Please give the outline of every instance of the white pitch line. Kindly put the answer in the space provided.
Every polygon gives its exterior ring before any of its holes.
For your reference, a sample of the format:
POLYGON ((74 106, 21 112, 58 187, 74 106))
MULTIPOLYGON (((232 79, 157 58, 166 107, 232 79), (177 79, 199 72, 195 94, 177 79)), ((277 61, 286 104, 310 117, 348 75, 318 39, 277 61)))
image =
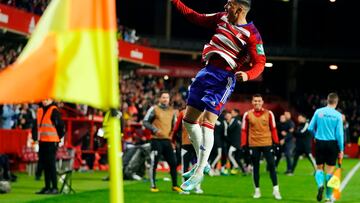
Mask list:
POLYGON ((346 186, 350 180, 356 172, 360 167, 360 162, 358 162, 351 170, 346 176, 342 182, 341 181, 340 190, 341 192, 346 186))

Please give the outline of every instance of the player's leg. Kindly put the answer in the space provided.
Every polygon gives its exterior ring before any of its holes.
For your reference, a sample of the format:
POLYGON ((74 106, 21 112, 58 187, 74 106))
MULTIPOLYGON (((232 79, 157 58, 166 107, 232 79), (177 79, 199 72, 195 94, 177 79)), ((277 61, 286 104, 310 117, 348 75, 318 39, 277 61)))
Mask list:
POLYGON ((295 153, 292 167, 291 171, 293 174, 297 165, 298 160, 300 156, 302 153, 302 151, 299 147, 298 145, 295 150, 295 153))
POLYGON ((307 137, 304 142, 304 152, 307 158, 310 162, 315 172, 316 168, 316 162, 314 157, 311 152, 311 139, 310 141, 307 137))
POLYGON ((182 173, 186 173, 184 172, 188 171, 190 164, 191 160, 196 156, 195 153, 194 149, 192 145, 183 145, 181 151, 182 149, 182 173), (192 151, 191 150, 192 147, 192 151), (193 153, 191 152, 193 151, 193 153))
POLYGON ((277 176, 275 168, 275 164, 274 157, 272 150, 272 147, 263 147, 263 153, 267 163, 268 169, 269 167, 270 176, 273 186, 273 194, 275 198, 279 200, 283 198, 281 196, 280 193, 278 183, 277 176))
POLYGON ((276 149, 275 154, 275 164, 276 168, 277 168, 282 157, 282 153, 284 152, 284 145, 281 145, 276 149))
MULTIPOLYGON (((210 65, 199 71, 203 73, 199 73, 196 77, 194 84, 198 78, 201 79, 201 87, 196 88, 191 87, 189 93, 188 106, 196 107, 200 103, 205 110, 202 116, 202 134, 198 132, 198 128, 197 127, 196 135, 202 136, 202 140, 195 140, 199 143, 198 149, 200 149, 198 153, 198 165, 194 174, 185 182, 180 186, 185 190, 191 190, 203 180, 203 174, 205 166, 207 166, 208 159, 214 143, 214 125, 228 98, 234 89, 235 83, 235 78, 234 74, 210 65), (193 93, 203 94, 200 100, 195 100, 200 97, 193 93), (203 91, 198 91, 202 88, 203 91)), ((200 116, 202 108, 197 107, 197 111, 191 112, 186 111, 184 121, 190 121, 195 122, 194 118, 198 119, 200 116)))
POLYGON ((205 111, 203 117, 202 127, 203 137, 202 144, 200 147, 199 155, 198 160, 198 167, 195 173, 200 174, 198 175, 203 174, 203 172, 206 165, 207 167, 209 157, 214 143, 214 125, 218 117, 218 115, 208 111, 205 111))
POLYGON ((210 165, 214 175, 219 175, 219 172, 217 168, 217 164, 221 158, 222 150, 221 146, 219 146, 214 149, 214 147, 212 151, 213 151, 215 155, 214 154, 214 159, 210 161, 210 165))
POLYGON ((236 148, 234 146, 230 145, 229 148, 228 153, 228 157, 231 164, 233 168, 238 168, 239 166, 235 158, 235 156, 236 148))
POLYGON ((251 150, 250 151, 253 168, 253 180, 255 188, 255 192, 253 196, 253 198, 260 198, 261 196, 259 183, 260 179, 259 171, 260 165, 260 160, 261 154, 260 147, 253 147, 249 149, 251 150))
POLYGON ((221 169, 220 173, 221 175, 225 175, 225 176, 229 175, 226 166, 228 158, 229 145, 227 141, 227 139, 226 141, 223 135, 222 140, 222 148, 221 153, 222 151, 221 158, 221 169))
POLYGON ((187 106, 185 116, 183 120, 184 125, 189 135, 190 140, 192 144, 194 147, 197 157, 199 156, 200 145, 202 144, 202 130, 200 125, 199 124, 199 118, 202 113, 203 112, 191 106, 187 106))
POLYGON ((176 158, 173 147, 172 146, 170 141, 168 140, 163 140, 161 141, 162 147, 162 154, 165 160, 169 165, 170 169, 170 173, 172 181, 172 190, 178 192, 182 192, 182 190, 178 187, 177 180, 176 160, 176 158))
POLYGON ((149 175, 151 187, 150 191, 153 192, 158 192, 159 190, 156 186, 156 171, 158 163, 161 150, 161 147, 158 140, 154 139, 152 139, 151 142, 150 162, 150 164, 149 175))
POLYGON ((325 170, 326 174, 325 178, 326 192, 325 197, 327 200, 331 200, 332 198, 333 188, 329 187, 327 187, 327 183, 331 178, 333 175, 335 168, 337 158, 339 151, 336 141, 328 141, 326 142, 327 156, 325 162, 326 163, 325 170))
POLYGON ((317 198, 318 201, 321 201, 323 197, 324 187, 324 168, 325 158, 327 155, 324 146, 324 141, 316 140, 316 149, 315 153, 316 163, 317 164, 316 169, 315 176, 315 180, 317 184, 318 189, 317 198))
POLYGON ((189 135, 190 140, 195 150, 198 159, 200 147, 202 140, 202 131, 201 127, 199 123, 199 119, 205 108, 205 103, 201 100, 204 95, 206 84, 204 84, 206 81, 207 70, 204 67, 196 76, 195 80, 193 82, 190 86, 189 92, 187 100, 187 105, 184 118, 183 119, 183 123, 189 135))
POLYGON ((291 174, 292 162, 292 153, 293 143, 292 143, 293 141, 291 139, 284 142, 286 143, 284 144, 285 148, 284 147, 285 152, 285 156, 287 165, 287 169, 285 173, 287 174, 291 174))

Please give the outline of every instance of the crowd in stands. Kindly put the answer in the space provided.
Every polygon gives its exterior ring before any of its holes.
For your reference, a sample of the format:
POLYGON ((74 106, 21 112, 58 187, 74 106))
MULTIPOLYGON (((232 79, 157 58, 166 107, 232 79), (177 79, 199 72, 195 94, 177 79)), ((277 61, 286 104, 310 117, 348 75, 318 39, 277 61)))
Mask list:
POLYGON ((3 4, 9 5, 25 11, 37 14, 38 15, 42 15, 47 6, 50 2, 52 0, 0 0, 0 3, 3 4))
MULTIPOLYGON (((42 15, 51 0, 0 0, 0 3, 3 4, 15 7, 22 10, 39 15, 42 15)), ((121 25, 118 23, 118 31, 117 38, 131 43, 138 43, 146 45, 148 44, 146 40, 146 39, 138 37, 136 33, 136 30, 125 26, 121 25)))
POLYGON ((14 62, 15 60, 19 55, 24 45, 15 43, 10 43, 2 42, 0 45, 0 70, 14 62))
POLYGON ((175 109, 179 109, 185 105, 185 100, 187 92, 187 87, 190 80, 179 79, 175 79, 171 78, 169 80, 165 80, 161 78, 149 76, 141 77, 137 77, 132 71, 131 73, 123 75, 120 83, 120 87, 122 108, 123 118, 125 121, 129 120, 135 123, 141 122, 144 117, 146 112, 152 105, 156 104, 157 100, 158 93, 162 90, 167 89, 171 89, 171 101, 175 109))

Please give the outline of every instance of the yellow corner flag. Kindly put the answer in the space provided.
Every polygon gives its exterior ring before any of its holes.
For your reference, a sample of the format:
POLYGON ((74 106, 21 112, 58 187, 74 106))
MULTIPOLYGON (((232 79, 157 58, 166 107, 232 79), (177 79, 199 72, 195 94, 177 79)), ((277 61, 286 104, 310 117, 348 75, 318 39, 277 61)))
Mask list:
POLYGON ((328 180, 327 186, 335 189, 339 189, 340 187, 340 183, 341 169, 339 168, 337 169, 336 169, 333 175, 329 181, 328 180))
POLYGON ((341 167, 342 163, 342 159, 338 159, 338 167, 335 171, 333 175, 330 179, 327 184, 327 186, 333 188, 333 196, 336 200, 340 199, 341 196, 341 192, 340 188, 341 184, 341 174, 342 170, 341 167))
MULTIPOLYGON (((23 51, 16 62, 0 72, 0 103, 18 103, 37 102, 49 98, 63 101, 86 104, 104 110, 115 109, 119 108, 118 70, 117 53, 115 0, 52 0, 42 17, 23 51)), ((123 202, 122 174, 120 152, 120 124, 118 118, 112 117, 109 121, 109 128, 114 133, 109 138, 110 172, 110 198, 113 203, 123 202)))

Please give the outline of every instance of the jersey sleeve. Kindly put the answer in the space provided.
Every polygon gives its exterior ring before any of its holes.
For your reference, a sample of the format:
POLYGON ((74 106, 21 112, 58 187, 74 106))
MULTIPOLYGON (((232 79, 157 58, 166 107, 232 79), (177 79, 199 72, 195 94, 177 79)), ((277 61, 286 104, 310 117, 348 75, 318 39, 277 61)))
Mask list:
POLYGON ((248 145, 248 139, 247 141, 248 137, 248 112, 246 112, 243 117, 242 125, 241 134, 241 147, 248 145))
POLYGON ((206 14, 201 14, 195 11, 188 7, 183 3, 179 0, 172 0, 173 5, 174 5, 179 12, 186 17, 189 21, 193 23, 204 27, 216 29, 217 23, 222 15, 222 13, 206 14))
POLYGON ((344 151, 344 136, 343 123, 341 115, 340 115, 338 119, 337 125, 336 128, 336 137, 340 151, 344 151))
POLYGON ((279 140, 277 132, 276 124, 275 119, 275 117, 272 111, 269 111, 269 124, 272 136, 272 139, 275 144, 279 144, 279 140))
POLYGON ((263 71, 265 66, 266 60, 265 52, 263 47, 263 43, 260 34, 256 28, 252 28, 254 29, 251 29, 251 35, 249 38, 248 42, 247 55, 244 57, 249 57, 249 60, 251 64, 250 69, 246 72, 250 80, 257 78, 263 71))
POLYGON ((315 137, 315 133, 317 125, 317 117, 318 111, 315 111, 315 112, 310 122, 308 129, 315 137))

